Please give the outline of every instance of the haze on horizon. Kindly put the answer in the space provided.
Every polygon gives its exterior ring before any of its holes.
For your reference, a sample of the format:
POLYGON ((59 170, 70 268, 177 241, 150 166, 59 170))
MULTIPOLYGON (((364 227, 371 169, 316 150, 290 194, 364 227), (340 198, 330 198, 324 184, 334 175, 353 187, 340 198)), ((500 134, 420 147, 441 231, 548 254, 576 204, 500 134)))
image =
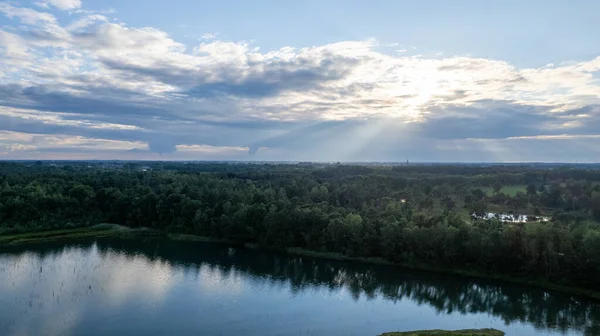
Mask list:
POLYGON ((0 1, 0 159, 237 160, 346 161, 505 161, 600 162, 600 45, 598 41, 600 1, 506 1, 495 3, 472 1, 306 1, 295 3, 276 1, 236 1, 202 2, 186 0, 132 2, 89 0, 0 1))

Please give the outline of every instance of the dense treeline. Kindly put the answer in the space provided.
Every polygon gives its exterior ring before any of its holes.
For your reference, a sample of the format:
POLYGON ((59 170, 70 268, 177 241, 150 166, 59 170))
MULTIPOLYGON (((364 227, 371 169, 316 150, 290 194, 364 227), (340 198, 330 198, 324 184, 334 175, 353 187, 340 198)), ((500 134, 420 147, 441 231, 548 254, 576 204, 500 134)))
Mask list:
POLYGON ((600 290, 600 176, 600 171, 564 168, 551 170, 516 167, 423 166, 393 167, 330 165, 285 165, 148 163, 106 167, 101 164, 52 166, 39 162, 34 164, 0 163, 0 232, 6 233, 90 225, 103 222, 152 227, 165 232, 189 233, 276 248, 298 247, 318 251, 343 253, 350 256, 379 257, 393 262, 430 264, 445 267, 475 269, 492 273, 524 276, 600 290), (504 223, 497 219, 479 220, 470 218, 469 213, 482 213, 489 210, 552 216, 551 222, 504 223))

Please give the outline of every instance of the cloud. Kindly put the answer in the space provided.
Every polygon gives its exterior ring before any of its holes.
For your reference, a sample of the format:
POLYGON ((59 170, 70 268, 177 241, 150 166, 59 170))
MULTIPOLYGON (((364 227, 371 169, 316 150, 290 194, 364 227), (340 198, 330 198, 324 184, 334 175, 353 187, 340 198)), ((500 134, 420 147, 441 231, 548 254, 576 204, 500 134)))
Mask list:
POLYGON ((212 40, 216 38, 218 34, 216 33, 206 33, 202 35, 201 38, 205 40, 212 40))
POLYGON ((23 40, 20 36, 0 30, 0 48, 2 48, 5 59, 10 59, 14 61, 21 59, 26 58, 28 54, 27 51, 28 48, 23 40))
POLYGON ((67 29, 70 31, 77 31, 83 29, 92 25, 99 22, 108 22, 108 18, 106 16, 98 14, 91 14, 77 20, 68 26, 67 29))
POLYGON ((57 9, 64 10, 72 10, 80 8, 82 4, 80 0, 43 0, 42 4, 49 5, 56 7, 57 9))
POLYGON ((29 8, 19 7, 14 7, 7 3, 0 3, 0 13, 2 13, 7 17, 12 19, 17 18, 24 24, 28 25, 47 24, 56 24, 57 22, 56 18, 51 14, 43 12, 39 12, 29 8))
MULTIPOLYGON (((581 159, 599 154, 592 144, 597 143, 600 126, 600 58, 537 68, 519 68, 507 61, 472 57, 424 56, 379 52, 380 47, 398 47, 379 43, 375 40, 341 42, 302 48, 287 46, 264 52, 252 42, 218 40, 216 34, 206 34, 200 44, 191 47, 177 41, 166 32, 150 27, 133 27, 121 22, 111 22, 105 15, 80 9, 80 1, 52 1, 50 6, 71 11, 67 18, 23 7, 0 4, 0 13, 12 19, 13 26, 0 29, 0 55, 9 61, 0 65, 0 131, 48 137, 84 138, 99 144, 93 149, 65 142, 52 146, 52 153, 93 153, 97 155, 157 159, 194 157, 243 158, 252 153, 253 159, 328 160, 464 160, 533 158, 545 156, 542 144, 581 143, 589 152, 573 151, 563 153, 564 158, 577 157, 581 159), (128 144, 117 149, 111 141, 128 144)), ((40 143, 16 141, 4 145, 5 155, 40 153, 40 143)))
POLYGON ((52 14, 45 12, 41 12, 28 8, 12 6, 6 3, 0 3, 0 13, 11 19, 18 19, 24 26, 21 32, 21 37, 28 40, 31 45, 36 47, 59 46, 66 46, 65 42, 68 40, 69 36, 65 29, 59 25, 57 18, 52 14))

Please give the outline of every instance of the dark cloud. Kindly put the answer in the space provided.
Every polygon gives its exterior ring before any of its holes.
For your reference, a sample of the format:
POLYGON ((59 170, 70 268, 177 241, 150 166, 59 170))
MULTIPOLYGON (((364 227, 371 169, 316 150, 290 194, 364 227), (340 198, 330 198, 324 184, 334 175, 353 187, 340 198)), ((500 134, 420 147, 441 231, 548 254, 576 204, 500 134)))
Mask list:
MULTIPOLYGON (((447 141, 462 141, 470 138, 497 140, 513 137, 565 134, 564 128, 547 128, 552 123, 567 121, 586 114, 586 122, 569 129, 569 134, 596 134, 600 128, 600 112, 595 105, 553 114, 540 107, 518 105, 513 102, 493 101, 480 101, 472 107, 457 106, 430 109, 426 120, 416 123, 406 124, 397 119, 352 119, 321 122, 299 121, 275 121, 262 119, 218 120, 182 120, 175 118, 158 119, 127 115, 127 106, 123 114, 119 104, 110 114, 78 114, 63 116, 66 121, 91 119, 103 122, 122 122, 140 127, 139 129, 106 129, 64 124, 55 124, 40 120, 0 116, 0 130, 4 130, 34 134, 60 134, 102 139, 144 142, 148 144, 148 152, 164 155, 175 154, 177 145, 203 144, 213 146, 234 146, 249 147, 249 153, 262 159, 351 160, 425 160, 451 158, 466 160, 478 149, 473 147, 471 154, 449 150, 442 145, 447 141)), ((480 152, 476 157, 488 160, 493 157, 480 152)))
POLYGON ((113 59, 102 59, 103 64, 111 69, 120 71, 134 75, 150 77, 160 82, 189 88, 178 93, 199 97, 232 96, 255 98, 274 96, 286 91, 304 91, 312 89, 317 89, 326 82, 343 78, 360 61, 355 59, 331 56, 333 59, 325 59, 315 64, 311 64, 306 61, 285 62, 281 61, 255 65, 255 69, 251 68, 245 76, 235 65, 212 68, 204 68, 200 66, 194 71, 187 68, 181 68, 174 64, 161 64, 150 66, 141 66, 119 62, 113 59), (237 72, 239 76, 231 76, 237 72), (217 73, 217 79, 213 78, 217 73))
POLYGON ((136 97, 143 98, 140 94, 123 90, 112 90, 112 92, 105 92, 101 90, 96 91, 91 88, 85 96, 76 96, 67 92, 56 91, 44 86, 31 86, 25 87, 17 85, 0 85, 0 104, 6 106, 22 108, 33 108, 40 111, 47 111, 73 113, 82 115, 89 114, 99 114, 107 116, 112 114, 123 115, 149 116, 165 114, 164 109, 149 105, 142 100, 132 99, 136 97), (106 97, 105 93, 110 93, 106 97))
POLYGON ((450 106, 442 108, 433 108, 428 111, 429 115, 425 121, 418 126, 420 133, 426 137, 441 139, 492 138, 500 139, 517 136, 528 136, 544 134, 560 134, 560 130, 552 131, 545 128, 546 124, 555 120, 547 110, 533 106, 526 106, 503 102, 491 101, 480 101, 476 107, 450 106))
POLYGON ((30 29, 25 33, 25 37, 31 40, 36 43, 49 44, 59 44, 65 42, 65 37, 64 32, 57 31, 53 29, 30 29))

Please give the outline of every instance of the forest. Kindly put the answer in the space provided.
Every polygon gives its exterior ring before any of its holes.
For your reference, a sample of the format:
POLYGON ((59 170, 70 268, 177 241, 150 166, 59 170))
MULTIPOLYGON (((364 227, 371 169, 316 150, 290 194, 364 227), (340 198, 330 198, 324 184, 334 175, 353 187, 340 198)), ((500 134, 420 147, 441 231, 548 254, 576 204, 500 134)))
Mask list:
POLYGON ((537 280, 596 291, 600 289, 600 170, 569 167, 442 165, 411 165, 287 164, 142 162, 107 164, 100 162, 51 164, 47 162, 0 162, 0 234, 8 234, 90 226, 100 223, 113 223, 134 227, 150 227, 165 233, 185 233, 274 249, 296 248, 327 253, 339 253, 350 257, 375 258, 401 264, 421 264, 444 268, 462 269, 537 280), (497 217, 481 218, 476 215, 488 212, 547 217, 548 221, 509 222, 497 217))

